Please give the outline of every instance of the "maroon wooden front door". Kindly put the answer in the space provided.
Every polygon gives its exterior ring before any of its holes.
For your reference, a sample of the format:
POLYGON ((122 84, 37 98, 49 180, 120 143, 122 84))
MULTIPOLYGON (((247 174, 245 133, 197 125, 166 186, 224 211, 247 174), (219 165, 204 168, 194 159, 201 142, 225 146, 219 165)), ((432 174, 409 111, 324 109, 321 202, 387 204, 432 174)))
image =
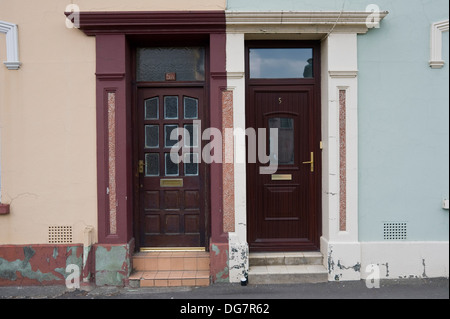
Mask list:
POLYGON ((319 246, 319 227, 318 178, 320 174, 320 155, 319 142, 315 135, 314 107, 316 107, 314 86, 301 86, 282 89, 278 87, 250 87, 250 105, 248 121, 249 127, 266 128, 267 150, 269 155, 271 142, 268 136, 271 128, 278 128, 278 170, 273 174, 260 174, 260 168, 268 165, 258 162, 254 164, 248 164, 248 184, 247 188, 248 196, 248 242, 252 251, 278 251, 317 250, 319 246))
POLYGON ((139 173, 139 209, 140 247, 205 247, 205 215, 207 202, 205 193, 207 189, 206 166, 201 163, 201 145, 198 139, 194 140, 194 132, 200 129, 193 121, 205 119, 204 88, 173 88, 151 88, 139 89, 137 105, 139 152, 137 165, 139 173), (185 157, 179 164, 170 157, 170 151, 178 139, 174 140, 170 138, 171 132, 178 128, 183 128, 190 133, 190 139, 185 138, 182 144, 189 149, 184 155, 180 152, 180 157, 185 157))
POLYGON ((267 129, 262 137, 266 142, 266 154, 278 160, 278 169, 270 174, 261 174, 260 168, 269 165, 257 159, 256 163, 247 163, 247 239, 251 251, 316 251, 320 248, 321 216, 321 200, 320 196, 321 180, 321 151, 320 144, 321 138, 320 103, 320 63, 319 44, 311 42, 268 43, 260 41, 247 43, 247 79, 246 116, 247 128, 254 128, 258 134, 263 134, 258 128, 267 129), (278 155, 274 149, 274 138, 269 136, 270 128, 278 130, 278 155))

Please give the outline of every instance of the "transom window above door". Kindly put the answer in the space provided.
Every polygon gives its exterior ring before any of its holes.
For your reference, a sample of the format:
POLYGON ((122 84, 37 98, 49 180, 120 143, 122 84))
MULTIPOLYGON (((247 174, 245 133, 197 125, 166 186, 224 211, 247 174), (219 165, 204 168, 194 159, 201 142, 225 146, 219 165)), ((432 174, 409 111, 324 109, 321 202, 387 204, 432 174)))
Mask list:
POLYGON ((313 48, 249 48, 250 79, 290 79, 313 78, 313 48))
POLYGON ((202 47, 147 47, 145 48, 137 48, 136 59, 137 81, 144 82, 186 81, 205 81, 205 49, 202 47))

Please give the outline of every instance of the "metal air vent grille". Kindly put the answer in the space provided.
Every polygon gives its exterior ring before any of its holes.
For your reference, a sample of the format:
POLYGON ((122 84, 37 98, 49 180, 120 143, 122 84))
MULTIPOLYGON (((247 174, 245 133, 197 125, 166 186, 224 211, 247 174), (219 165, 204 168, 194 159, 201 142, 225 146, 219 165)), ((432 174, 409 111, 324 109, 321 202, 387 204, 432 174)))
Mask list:
POLYGON ((407 223, 405 222, 384 222, 383 227, 383 236, 384 240, 406 240, 407 238, 407 223))
POLYGON ((48 240, 50 244, 67 244, 72 243, 72 226, 49 226, 48 231, 48 240))

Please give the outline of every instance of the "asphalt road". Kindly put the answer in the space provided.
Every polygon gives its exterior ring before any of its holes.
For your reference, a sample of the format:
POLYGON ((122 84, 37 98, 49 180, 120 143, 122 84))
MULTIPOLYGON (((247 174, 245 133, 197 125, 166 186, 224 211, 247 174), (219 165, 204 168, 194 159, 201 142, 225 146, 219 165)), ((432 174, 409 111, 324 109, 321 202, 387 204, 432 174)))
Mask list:
POLYGON ((235 301, 244 300, 281 300, 340 299, 449 299, 449 280, 444 278, 436 279, 416 279, 382 280, 379 288, 367 288, 365 281, 347 282, 333 282, 314 284, 268 285, 249 285, 245 287, 235 284, 223 283, 211 285, 207 287, 161 288, 137 288, 97 287, 92 289, 70 290, 63 286, 19 287, 0 287, 0 299, 124 299, 169 300, 231 300, 235 301))

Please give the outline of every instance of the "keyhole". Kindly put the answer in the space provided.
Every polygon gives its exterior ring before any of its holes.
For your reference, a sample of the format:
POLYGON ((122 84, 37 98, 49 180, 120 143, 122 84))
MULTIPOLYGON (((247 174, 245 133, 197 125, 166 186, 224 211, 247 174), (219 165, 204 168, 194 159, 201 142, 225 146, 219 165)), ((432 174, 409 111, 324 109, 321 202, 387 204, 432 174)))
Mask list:
POLYGON ((279 104, 282 104, 282 99, 283 98, 279 97, 279 104))

